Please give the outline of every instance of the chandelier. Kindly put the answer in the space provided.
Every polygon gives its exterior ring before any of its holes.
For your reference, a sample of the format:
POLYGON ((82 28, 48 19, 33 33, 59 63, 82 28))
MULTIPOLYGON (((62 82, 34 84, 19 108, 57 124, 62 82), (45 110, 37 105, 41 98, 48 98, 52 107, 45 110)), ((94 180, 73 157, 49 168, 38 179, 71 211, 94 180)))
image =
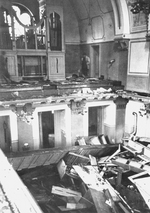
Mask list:
POLYGON ((137 13, 143 12, 145 14, 146 26, 146 32, 147 32, 146 36, 149 36, 148 33, 149 17, 150 11, 150 0, 138 0, 135 2, 130 4, 132 8, 131 9, 130 11, 134 14, 139 14, 137 13))

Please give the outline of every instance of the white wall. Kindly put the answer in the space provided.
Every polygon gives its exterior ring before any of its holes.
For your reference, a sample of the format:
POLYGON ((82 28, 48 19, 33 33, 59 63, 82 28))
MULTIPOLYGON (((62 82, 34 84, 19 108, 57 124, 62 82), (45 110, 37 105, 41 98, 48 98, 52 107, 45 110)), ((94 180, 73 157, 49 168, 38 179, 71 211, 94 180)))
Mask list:
POLYGON ((134 130, 136 126, 135 125, 135 115, 134 117, 133 112, 136 112, 138 116, 137 119, 137 136, 140 137, 149 137, 150 139, 150 115, 145 115, 141 116, 139 112, 142 107, 143 109, 143 104, 142 102, 130 101, 129 102, 127 105, 126 110, 125 128, 125 133, 126 135, 130 134, 134 130))

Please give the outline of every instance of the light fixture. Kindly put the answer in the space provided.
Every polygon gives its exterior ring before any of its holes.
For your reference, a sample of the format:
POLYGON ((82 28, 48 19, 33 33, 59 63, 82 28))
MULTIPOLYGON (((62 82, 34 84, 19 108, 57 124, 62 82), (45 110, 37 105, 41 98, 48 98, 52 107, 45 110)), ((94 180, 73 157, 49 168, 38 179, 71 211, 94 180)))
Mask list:
POLYGON ((108 64, 108 68, 110 68, 115 61, 115 59, 111 59, 108 64))
POLYGON ((138 0, 133 3, 130 3, 131 8, 132 7, 130 11, 134 14, 139 14, 137 13, 143 12, 145 14, 146 26, 146 33, 147 31, 146 37, 149 37, 150 35, 148 35, 148 28, 149 22, 150 6, 150 1, 148 0, 138 0))

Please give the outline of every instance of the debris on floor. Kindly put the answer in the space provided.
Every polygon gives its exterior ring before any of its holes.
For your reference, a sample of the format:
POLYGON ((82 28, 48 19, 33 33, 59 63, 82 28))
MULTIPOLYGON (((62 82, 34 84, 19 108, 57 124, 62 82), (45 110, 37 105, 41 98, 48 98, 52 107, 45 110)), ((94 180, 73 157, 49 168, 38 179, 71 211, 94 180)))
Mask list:
POLYGON ((138 142, 128 140, 122 144, 118 144, 118 149, 112 153, 104 156, 103 154, 100 156, 89 154, 84 155, 84 152, 79 154, 73 151, 68 152, 56 165, 53 165, 35 168, 27 171, 20 171, 19 174, 25 184, 38 203, 44 213, 68 212, 75 213, 81 212, 92 213, 135 213, 146 213, 150 212, 150 194, 148 189, 150 184, 150 163, 149 156, 150 149, 138 142))

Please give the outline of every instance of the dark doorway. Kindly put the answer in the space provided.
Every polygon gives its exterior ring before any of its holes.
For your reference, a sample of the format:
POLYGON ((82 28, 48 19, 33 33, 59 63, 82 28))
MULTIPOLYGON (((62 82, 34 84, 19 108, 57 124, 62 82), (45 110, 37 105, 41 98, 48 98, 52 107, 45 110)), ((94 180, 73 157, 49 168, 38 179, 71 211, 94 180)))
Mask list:
POLYGON ((43 148, 53 148, 54 146, 54 114, 50 111, 46 111, 48 112, 43 112, 41 113, 42 129, 42 134, 43 144, 43 148))
POLYGON ((103 131, 103 127, 104 125, 103 124, 104 120, 103 115, 104 117, 103 113, 104 115, 103 110, 104 108, 101 106, 97 106, 93 107, 89 107, 89 119, 88 117, 89 122, 88 129, 89 127, 88 131, 89 131, 88 135, 91 136, 97 136, 103 133, 104 129, 103 131))

